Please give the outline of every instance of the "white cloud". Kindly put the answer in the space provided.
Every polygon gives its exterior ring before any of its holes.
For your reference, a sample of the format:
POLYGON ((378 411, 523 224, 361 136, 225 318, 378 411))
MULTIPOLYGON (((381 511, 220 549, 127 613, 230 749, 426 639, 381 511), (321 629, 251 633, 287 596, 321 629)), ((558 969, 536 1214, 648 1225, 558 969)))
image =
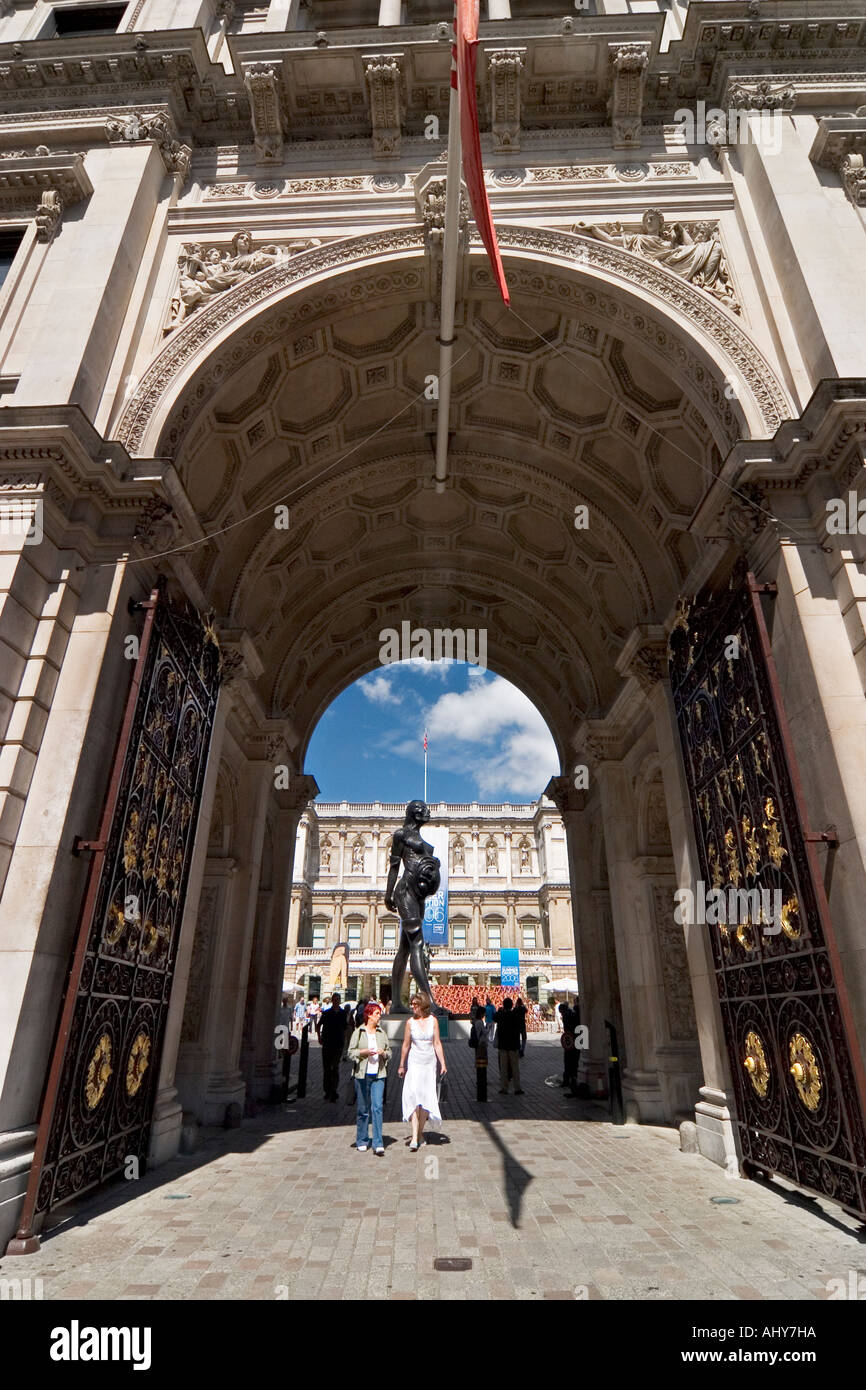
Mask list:
POLYGON ((538 795, 550 777, 559 773, 559 763, 554 742, 540 713, 524 694, 502 678, 481 679, 483 672, 471 677, 466 691, 445 693, 435 702, 427 716, 431 756, 439 766, 474 775, 481 798, 538 795))
POLYGON ((365 679, 360 682, 360 688, 365 697, 375 704, 384 705, 401 705, 401 698, 392 688, 391 682, 383 675, 378 675, 374 677, 365 679))

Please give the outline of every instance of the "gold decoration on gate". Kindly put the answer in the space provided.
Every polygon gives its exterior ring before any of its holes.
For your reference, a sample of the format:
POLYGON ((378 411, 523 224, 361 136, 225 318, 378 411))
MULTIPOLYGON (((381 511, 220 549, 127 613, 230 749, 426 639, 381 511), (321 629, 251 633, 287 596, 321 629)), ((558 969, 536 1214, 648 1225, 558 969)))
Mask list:
POLYGON ((732 763, 732 778, 740 793, 744 792, 745 782, 743 770, 739 755, 736 755, 732 763))
POLYGON ((725 832, 724 841, 727 861, 729 881, 737 887, 742 877, 741 869, 733 830, 730 826, 725 832))
POLYGON ((751 876, 755 876, 758 872, 759 862, 759 849, 756 830, 752 825, 749 814, 747 812, 742 815, 741 824, 746 851, 746 873, 751 876))
POLYGON ((152 821, 148 827, 142 858, 141 875, 146 882, 152 877, 157 837, 157 825, 152 821))
POLYGON ((795 940, 801 935, 801 927, 799 915, 799 903, 797 895, 792 895, 783 905, 780 915, 782 930, 790 939, 795 940))
POLYGON ((749 913, 746 922, 738 924, 736 933, 737 939, 742 947, 747 951, 755 950, 754 926, 749 913))
POLYGON ((140 821, 138 809, 133 809, 130 815, 124 840, 124 869, 127 874, 137 866, 138 860, 138 845, 140 821))
POLYGON ((123 907, 113 901, 108 910, 106 925, 104 933, 104 941, 109 945, 115 945, 120 939, 126 927, 126 917, 123 907))
POLYGON ((773 799, 768 797, 765 801, 764 810, 766 818, 763 823, 763 828, 766 833, 766 840, 768 855, 775 867, 781 867, 783 857, 787 856, 787 851, 782 845, 779 827, 773 799))
POLYGON ((803 1034, 798 1032, 791 1037, 789 1044, 790 1073, 794 1079, 799 1098, 805 1107, 813 1112, 819 1108, 821 1098, 822 1079, 814 1051, 809 1041, 803 1034))
POLYGON ((723 886, 723 875, 716 846, 711 840, 707 845, 707 854, 714 888, 720 888, 723 886))
POLYGON ((142 1030, 137 1035, 134 1041, 129 1055, 126 1074, 126 1091, 129 1096, 134 1096, 140 1088, 150 1060, 151 1038, 142 1030))
POLYGON ((745 1038, 746 1054, 743 1064, 746 1070, 754 1090, 761 1099, 765 1098, 768 1091, 770 1072, 762 1039, 756 1031, 750 1029, 745 1038))
POLYGON ((111 1040, 107 1032, 99 1038, 88 1066, 85 1081, 85 1097, 88 1110, 95 1110, 102 1099, 112 1073, 111 1060, 112 1055, 111 1040))

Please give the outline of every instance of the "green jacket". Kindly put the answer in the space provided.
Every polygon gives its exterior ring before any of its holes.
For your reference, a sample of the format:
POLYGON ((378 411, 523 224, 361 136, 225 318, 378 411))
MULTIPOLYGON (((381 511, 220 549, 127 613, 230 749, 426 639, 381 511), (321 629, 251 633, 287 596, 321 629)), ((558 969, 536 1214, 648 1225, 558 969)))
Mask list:
MULTIPOLYGON (((355 1079, 363 1080, 369 1059, 360 1055, 361 1049, 369 1046, 367 1031, 366 1027, 362 1025, 354 1030, 348 1048, 347 1055, 353 1066, 353 1075, 355 1079)), ((387 1063, 392 1054, 389 1040, 380 1026, 376 1028, 376 1045, 379 1051, 379 1064, 378 1079, 383 1079, 387 1074, 387 1063)))

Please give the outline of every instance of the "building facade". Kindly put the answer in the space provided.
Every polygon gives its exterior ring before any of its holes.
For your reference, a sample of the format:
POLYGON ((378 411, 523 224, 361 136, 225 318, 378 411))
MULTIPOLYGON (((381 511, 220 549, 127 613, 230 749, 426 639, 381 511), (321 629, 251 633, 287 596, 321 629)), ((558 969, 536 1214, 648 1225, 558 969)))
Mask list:
MULTIPOLYGON (((695 1121, 699 1150, 714 1162, 777 1173, 865 1214, 866 576, 860 527, 865 500, 866 21, 861 0, 692 0, 590 0, 566 15, 546 0, 487 0, 478 51, 478 94, 486 179, 512 300, 500 302, 475 226, 463 220, 446 479, 432 486, 452 8, 422 0, 275 0, 256 6, 204 0, 14 0, 0 15, 0 895, 0 1231, 33 1231, 47 1210, 118 1172, 129 1152, 158 1164, 177 1150, 185 1113, 212 1124, 275 1084, 274 1022, 284 976, 298 825, 317 789, 306 754, 315 724, 341 689, 379 664, 382 629, 484 630, 488 665, 533 699, 555 739, 561 770, 546 790, 562 817, 591 1078, 604 1082, 616 1023, 626 1106, 637 1121, 695 1121), (780 893, 771 925, 756 911, 722 923, 704 911, 707 889, 780 893), (678 917, 678 892, 703 906, 678 917)), ((514 836, 510 887, 503 877, 504 928, 520 927, 514 836)), ((468 880, 462 899, 470 944, 479 921, 468 880)))
MULTIPOLYGON (((500 983, 500 948, 518 948, 521 989, 531 998, 547 1005, 556 979, 574 978, 576 965, 564 826, 553 801, 543 797, 531 805, 441 804, 431 806, 431 823, 449 827, 448 946, 434 948, 430 971, 431 984, 462 984, 482 989, 500 983)), ((348 998, 384 997, 390 994, 390 975, 399 933, 398 919, 384 905, 392 833, 403 823, 404 805, 311 802, 299 823, 287 947, 285 984, 301 984, 307 998, 328 986, 331 954, 338 941, 349 946, 348 998)))

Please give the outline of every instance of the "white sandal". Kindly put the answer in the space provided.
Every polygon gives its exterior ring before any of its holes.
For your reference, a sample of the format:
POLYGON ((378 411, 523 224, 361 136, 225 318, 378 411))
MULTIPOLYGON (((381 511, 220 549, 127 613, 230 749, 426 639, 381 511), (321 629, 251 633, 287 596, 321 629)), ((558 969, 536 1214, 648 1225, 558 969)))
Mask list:
POLYGON ((409 1146, 409 1150, 413 1152, 417 1151, 419 1146, 417 1142, 410 1141, 409 1146))

